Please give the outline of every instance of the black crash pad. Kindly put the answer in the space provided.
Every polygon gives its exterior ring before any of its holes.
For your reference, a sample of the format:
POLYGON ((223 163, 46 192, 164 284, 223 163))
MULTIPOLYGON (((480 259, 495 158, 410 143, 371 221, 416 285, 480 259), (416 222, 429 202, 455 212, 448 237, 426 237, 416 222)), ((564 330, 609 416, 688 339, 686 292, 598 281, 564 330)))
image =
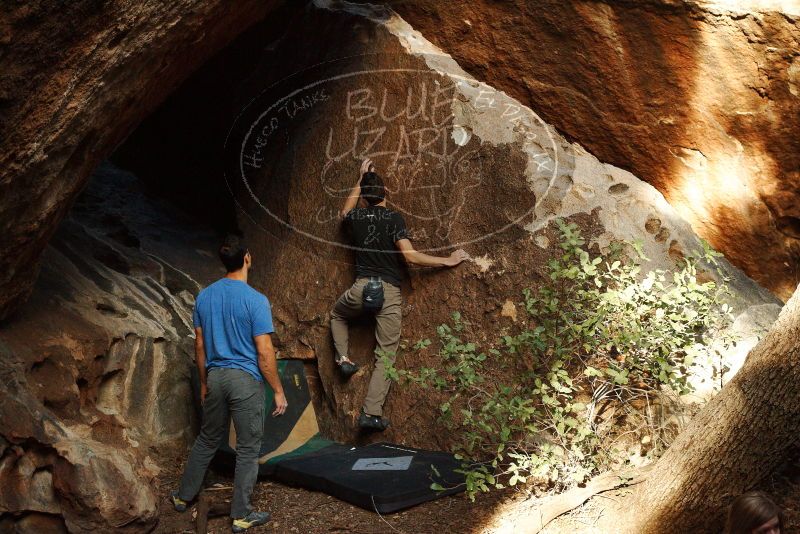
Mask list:
POLYGON ((455 472, 462 464, 451 454, 384 443, 378 443, 360 447, 334 446, 296 457, 283 459, 277 462, 273 476, 283 482, 323 492, 363 508, 383 514, 395 512, 443 496, 464 491, 464 475, 455 472), (446 489, 439 491, 431 489, 432 483, 437 483, 446 489))
MULTIPOLYGON (((460 467, 460 462, 451 454, 383 443, 357 447, 332 442, 320 435, 305 375, 303 362, 294 360, 279 360, 277 369, 289 403, 288 411, 280 417, 266 416, 259 460, 259 474, 273 477, 287 483, 326 493, 371 511, 390 513, 427 501, 464 490, 464 476, 454 471, 460 467), (442 491, 432 490, 430 486, 435 482, 446 488, 442 491)), ((222 438, 216 460, 218 466, 232 470, 235 459, 235 430, 229 424, 229 432, 222 438)), ((265 384, 265 402, 268 415, 274 410, 274 399, 271 388, 265 384)), ((199 376, 193 367, 193 381, 196 407, 201 415, 199 397, 199 376)))

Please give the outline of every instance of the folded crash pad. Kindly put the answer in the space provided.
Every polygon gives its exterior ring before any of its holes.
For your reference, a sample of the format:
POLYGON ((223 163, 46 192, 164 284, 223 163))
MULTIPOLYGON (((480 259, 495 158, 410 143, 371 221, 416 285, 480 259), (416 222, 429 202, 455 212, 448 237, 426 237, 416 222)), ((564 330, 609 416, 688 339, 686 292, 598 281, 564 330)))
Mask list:
MULTIPOLYGON (((303 362, 296 360, 279 360, 278 371, 288 402, 288 408, 283 416, 271 417, 274 406, 274 396, 270 387, 265 384, 265 401, 266 413, 259 462, 259 474, 273 477, 283 482, 326 493, 363 508, 381 513, 390 513, 443 496, 464 491, 464 475, 455 472, 461 465, 452 454, 384 443, 355 447, 333 442, 321 436, 309 391, 303 362), (434 482, 445 489, 438 491, 430 489, 434 482)), ((228 434, 223 438, 216 458, 217 464, 232 467, 235 460, 236 432, 231 422, 228 434)), ((199 409, 199 379, 195 371, 194 381, 196 402, 199 409)))
MULTIPOLYGON (((277 418, 270 415, 274 409, 274 392, 265 382, 265 404, 266 412, 262 442, 259 458, 259 475, 270 475, 274 470, 275 462, 281 458, 287 458, 311 452, 330 446, 333 442, 320 436, 316 415, 311 400, 303 362, 299 360, 278 360, 278 372, 288 403, 287 411, 277 418)), ((229 433, 223 438, 216 459, 217 463, 223 465, 232 464, 235 459, 236 433, 232 421, 229 421, 229 433)), ((197 403, 199 408, 199 378, 195 369, 193 375, 197 403)))
POLYGON ((310 453, 283 459, 277 462, 273 476, 280 481, 299 486, 324 492, 363 508, 383 514, 395 512, 439 497, 464 491, 464 475, 456 472, 461 463, 451 454, 384 443, 378 443, 360 447, 349 447, 338 444, 310 453), (430 489, 434 482, 445 489, 440 491, 430 489))

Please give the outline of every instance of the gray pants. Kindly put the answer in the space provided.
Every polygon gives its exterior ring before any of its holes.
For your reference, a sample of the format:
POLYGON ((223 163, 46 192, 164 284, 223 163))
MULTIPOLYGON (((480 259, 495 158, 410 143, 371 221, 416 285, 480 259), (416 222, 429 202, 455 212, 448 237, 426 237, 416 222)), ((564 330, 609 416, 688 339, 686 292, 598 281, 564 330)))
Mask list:
MULTIPOLYGON (((400 339, 402 315, 401 310, 402 299, 400 289, 384 281, 382 285, 384 290, 384 303, 382 308, 376 315, 376 348, 387 353, 390 361, 394 362, 400 339)), ((369 278, 360 278, 337 300, 331 315, 331 330, 338 359, 348 358, 349 333, 347 320, 362 314, 362 292, 369 278)), ((376 361, 363 407, 365 412, 370 415, 381 416, 383 406, 391 384, 385 375, 385 365, 376 353, 376 361)))
POLYGON ((258 461, 263 433, 265 406, 265 384, 241 369, 226 368, 211 368, 207 377, 208 390, 203 406, 203 421, 201 430, 191 450, 178 491, 178 497, 189 502, 199 493, 207 468, 223 439, 227 439, 229 414, 232 419, 236 433, 236 459, 231 517, 242 518, 251 513, 250 498, 258 473, 258 461))

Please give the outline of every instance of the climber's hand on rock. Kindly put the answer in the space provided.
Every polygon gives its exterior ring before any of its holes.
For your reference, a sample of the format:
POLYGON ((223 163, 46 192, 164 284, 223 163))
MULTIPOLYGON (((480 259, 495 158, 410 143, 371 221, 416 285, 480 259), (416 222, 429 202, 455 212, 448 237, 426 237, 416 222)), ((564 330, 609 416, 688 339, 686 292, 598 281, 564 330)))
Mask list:
POLYGON ((369 172, 374 171, 374 165, 371 159, 367 158, 362 161, 359 178, 359 183, 365 173, 369 172))
POLYGON ((274 399, 276 408, 272 413, 273 416, 278 416, 284 414, 287 408, 288 404, 285 394, 282 392, 278 393, 275 393, 274 399))
POLYGON ((461 263, 461 262, 471 259, 468 253, 462 249, 458 249, 452 253, 448 258, 448 266, 453 267, 461 263))

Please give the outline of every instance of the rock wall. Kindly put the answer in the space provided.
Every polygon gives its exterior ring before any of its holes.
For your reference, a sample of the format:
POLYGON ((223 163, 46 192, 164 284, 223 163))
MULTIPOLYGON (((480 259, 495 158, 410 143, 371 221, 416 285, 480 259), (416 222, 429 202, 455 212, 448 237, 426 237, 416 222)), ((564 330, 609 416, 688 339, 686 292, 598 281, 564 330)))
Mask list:
MULTIPOLYGON (((354 428, 372 358, 372 328, 367 320, 352 330, 353 356, 368 369, 346 382, 339 379, 333 366, 327 316, 334 301, 353 279, 352 254, 334 216, 355 178, 361 157, 372 157, 388 181, 390 205, 404 213, 417 248, 441 255, 463 245, 478 261, 452 271, 412 270, 404 292, 406 299, 403 337, 408 345, 428 336, 457 309, 472 322, 474 337, 485 341, 513 324, 512 310, 522 288, 540 284, 557 238, 549 223, 557 216, 575 219, 600 249, 614 240, 641 240, 653 267, 673 268, 685 255, 703 248, 689 226, 655 189, 620 168, 601 163, 579 145, 570 143, 521 102, 474 78, 396 15, 372 6, 319 3, 317 9, 284 8, 244 34, 188 80, 120 149, 117 157, 153 186, 163 181, 163 167, 170 169, 171 190, 195 192, 228 190, 234 194, 239 222, 254 252, 256 268, 250 281, 272 299, 277 329, 274 339, 280 357, 316 360, 319 373, 315 380, 321 427, 334 438, 354 441, 363 439, 354 428)), ((386 411, 399 422, 385 437, 415 445, 447 448, 451 438, 438 432, 434 418, 438 400, 398 389, 390 395, 386 411)), ((778 301, 726 262, 727 274, 733 278, 739 316, 736 327, 748 337, 730 363, 740 364, 760 327, 769 324, 779 308, 778 301)), ((435 354, 412 354, 400 366, 437 365, 435 354)), ((220 197, 208 192, 202 200, 183 200, 206 214, 220 197)))
MULTIPOLYGON (((328 329, 329 309, 353 278, 352 253, 335 217, 364 157, 372 157, 388 183, 390 205, 404 213, 416 248, 439 255, 464 246, 476 260, 452 270, 412 270, 404 287, 404 343, 428 337, 457 309, 469 322, 469 335, 485 343, 512 326, 521 289, 541 284, 557 243, 552 220, 560 216, 576 222, 599 251, 615 240, 640 239, 653 267, 671 267, 702 245, 690 226, 658 191, 626 170, 603 162, 563 136, 519 96, 478 80, 391 10, 373 6, 319 0, 312 5, 290 4, 275 11, 193 77, 118 153, 129 162, 159 155, 141 168, 149 185, 187 202, 186 208, 228 225, 230 211, 249 240, 255 260, 251 283, 272 299, 279 356, 315 361, 318 375, 312 378, 321 426, 329 437, 356 442, 378 438, 426 447, 447 448, 454 439, 437 428, 438 397, 395 387, 385 408, 394 425, 385 435, 370 438, 356 433, 355 420, 365 392, 372 354, 372 326, 367 320, 352 329, 352 355, 365 369, 345 383, 335 372, 328 329), (153 152, 148 142, 182 149, 153 152), (205 105, 173 107, 184 99, 205 105)), ((31 290, 37 257, 45 249, 41 275, 28 303, 0 326, 0 396, 0 511, 0 527, 39 525, 76 531, 150 528, 156 519, 157 499, 151 483, 162 463, 180 461, 195 422, 190 404, 191 331, 189 318, 194 293, 221 274, 214 257, 217 235, 142 193, 132 177, 106 166, 45 250, 46 243, 92 169, 179 80, 228 39, 271 8, 271 3, 186 2, 161 6, 76 2, 56 18, 54 3, 2 6, 0 68, 10 65, 0 87, 2 142, 0 192, 0 317, 8 314, 31 290), (69 18, 85 20, 80 30, 55 32, 69 18), (35 61, 22 54, 40 48, 35 61)), ((739 322, 768 324, 779 308, 778 300, 727 262, 739 322)), ((399 367, 439 365, 433 349, 400 354, 399 367)), ((633 132, 617 131, 615 147, 644 141, 633 132)))
POLYGON ((41 275, 25 308, 0 328, 0 372, 4 378, 0 390, 0 531, 55 532, 67 527, 72 532, 144 531, 156 522, 160 498, 153 483, 161 465, 181 461, 196 426, 189 376, 193 360, 191 316, 195 293, 221 273, 206 255, 218 238, 195 225, 190 227, 171 208, 146 200, 132 176, 105 165, 64 222, 43 255, 41 275))
POLYGON ((38 2, 3 2, 0 8, 0 188, 0 321, 29 295, 36 275, 38 259, 58 224, 98 163, 193 70, 236 35, 261 18, 281 2, 248 0, 233 3, 222 0, 186 0, 164 3, 146 3, 123 0, 100 2, 93 0, 62 2, 50 0, 38 2))
MULTIPOLYGON (((240 105, 226 137, 225 178, 239 205, 238 219, 261 269, 250 280, 271 298, 277 327, 276 344, 282 357, 317 360, 321 392, 319 399, 320 425, 328 435, 341 440, 387 439, 416 446, 448 448, 453 438, 437 428, 437 394, 420 396, 414 388, 394 388, 385 408, 394 425, 378 438, 358 434, 354 424, 365 392, 372 359, 372 325, 367 321, 353 328, 351 357, 365 368, 345 383, 334 368, 328 325, 329 311, 338 295, 353 282, 352 256, 335 216, 356 177, 360 157, 372 157, 387 182, 390 206, 404 213, 417 249, 442 254, 462 245, 477 261, 452 270, 412 270, 405 292, 403 335, 406 345, 434 335, 436 325, 447 321, 454 310, 470 321, 470 336, 481 342, 490 341, 513 324, 513 314, 505 313, 520 297, 521 289, 543 283, 548 259, 556 252, 556 235, 550 222, 557 216, 576 221, 599 250, 615 240, 641 240, 652 267, 672 268, 686 255, 703 249, 697 236, 658 191, 626 171, 600 161, 577 144, 573 144, 516 99, 472 77, 393 12, 373 6, 318 1, 317 8, 297 14, 292 26, 246 69, 248 76, 234 91, 240 105), (294 44, 303 37, 305 45, 300 51, 294 44)), ((725 261, 735 294, 737 314, 755 307, 772 318, 780 307, 777 300, 725 261)), ((435 350, 420 352, 404 351, 399 360, 400 367, 439 366, 435 350)))
POLYGON ((505 92, 531 108, 570 139, 578 141, 601 160, 627 170, 656 187, 693 229, 755 280, 786 300, 800 281, 800 62, 800 8, 793 2, 661 0, 563 2, 559 0, 455 3, 432 0, 400 0, 389 3, 418 31, 449 54, 471 75, 505 92))

